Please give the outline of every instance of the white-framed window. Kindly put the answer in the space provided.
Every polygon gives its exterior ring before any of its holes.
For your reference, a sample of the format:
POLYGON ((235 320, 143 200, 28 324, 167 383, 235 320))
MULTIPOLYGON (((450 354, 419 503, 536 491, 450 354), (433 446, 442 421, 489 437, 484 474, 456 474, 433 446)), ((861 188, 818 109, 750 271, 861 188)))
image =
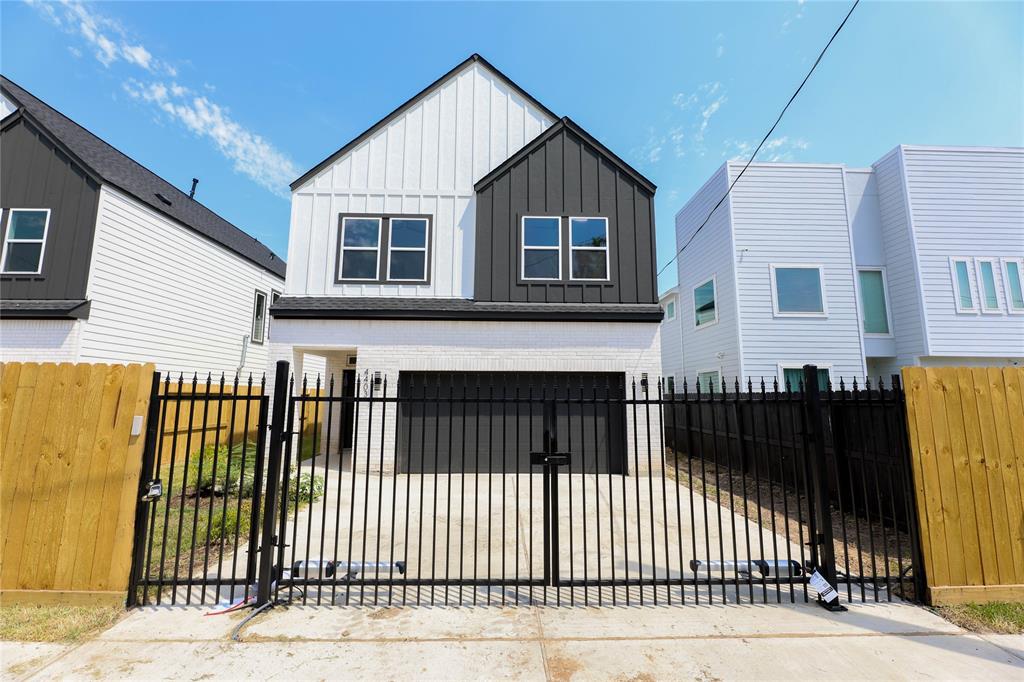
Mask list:
POLYGON ((864 334, 870 336, 892 336, 892 326, 887 296, 887 281, 885 267, 865 267, 858 269, 858 285, 859 289, 862 319, 862 326, 864 334))
POLYGON ((595 281, 608 281, 610 268, 609 257, 608 218, 596 217, 569 217, 570 248, 570 280, 595 281))
POLYGON ((718 321, 716 300, 717 286, 716 274, 693 288, 694 316, 694 324, 696 328, 702 328, 713 325, 718 321))
POLYGON ((382 217, 343 217, 340 239, 340 251, 338 279, 342 281, 378 281, 380 268, 380 242, 382 223, 382 217))
POLYGON ((955 310, 961 313, 972 313, 977 311, 971 273, 971 258, 950 257, 950 269, 954 294, 955 310))
POLYGON ((675 301, 668 301, 666 304, 666 311, 665 313, 666 321, 670 321, 675 319, 676 310, 675 309, 675 301))
MULTIPOLYGON (((778 378, 780 391, 786 391, 788 384, 788 389, 794 392, 800 392, 802 388, 803 376, 803 364, 778 363, 778 378)), ((831 380, 831 374, 832 366, 829 364, 817 364, 817 375, 819 390, 823 391, 827 391, 831 380)))
POLYGON ((562 276, 561 241, 561 217, 525 216, 522 218, 521 241, 521 280, 560 280, 562 276))
POLYGON ((429 221, 425 218, 391 217, 389 223, 388 265, 387 276, 388 281, 403 282, 427 282, 427 265, 429 237, 429 221))
POLYGON ((999 294, 997 284, 998 263, 994 258, 975 258, 975 265, 978 287, 980 310, 984 313, 1001 313, 1002 309, 999 303, 999 294))
POLYGON ((1024 314, 1024 258, 1003 258, 1002 267, 1004 282, 1004 290, 1006 294, 1008 312, 1012 314, 1024 314))
POLYGON ((12 208, 7 211, 7 227, 4 240, 0 271, 4 274, 41 274, 50 214, 50 209, 38 209, 12 208))
POLYGON ((770 275, 774 316, 785 317, 827 317, 827 312, 825 290, 823 278, 823 266, 819 264, 770 264, 770 275))
POLYGON ((721 392, 721 369, 709 369, 698 371, 697 380, 699 390, 706 393, 715 392, 721 392))
POLYGON ((254 296, 252 323, 252 331, 250 339, 252 343, 261 344, 264 342, 267 316, 267 294, 262 291, 256 290, 254 296))

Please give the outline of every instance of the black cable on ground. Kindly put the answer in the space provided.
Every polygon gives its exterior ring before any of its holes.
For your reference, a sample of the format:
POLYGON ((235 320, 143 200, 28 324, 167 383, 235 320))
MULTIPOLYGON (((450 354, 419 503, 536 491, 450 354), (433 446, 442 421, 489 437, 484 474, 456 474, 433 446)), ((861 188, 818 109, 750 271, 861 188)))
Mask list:
POLYGON ((231 634, 231 641, 240 641, 238 636, 241 630, 249 621, 253 619, 262 612, 274 606, 274 602, 268 602, 256 608, 236 625, 231 634))

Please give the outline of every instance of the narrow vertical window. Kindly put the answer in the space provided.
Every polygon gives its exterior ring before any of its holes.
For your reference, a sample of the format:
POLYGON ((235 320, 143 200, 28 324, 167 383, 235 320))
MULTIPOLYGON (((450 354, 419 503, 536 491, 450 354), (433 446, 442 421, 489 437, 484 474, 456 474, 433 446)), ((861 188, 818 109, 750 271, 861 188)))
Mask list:
POLYGON ((675 394, 675 387, 674 376, 668 376, 666 379, 666 386, 668 394, 675 394))
POLYGON ((264 343, 266 323, 267 303, 267 293, 260 291, 255 291, 254 302, 251 339, 252 343, 260 344, 264 343))
POLYGON ((413 218, 390 218, 388 269, 388 281, 424 282, 427 278, 427 250, 429 225, 427 219, 413 218))
POLYGON ((675 317, 675 301, 669 301, 666 305, 666 320, 669 321, 673 320, 675 317))
POLYGON ((712 278, 695 287, 693 291, 695 318, 695 327, 701 327, 713 324, 717 321, 716 292, 716 277, 712 278))
POLYGON ((889 335, 890 331, 886 295, 885 277, 883 269, 863 269, 858 272, 860 289, 864 334, 889 335))
POLYGON ((342 219, 340 271, 339 280, 374 281, 378 280, 380 268, 380 238, 382 218, 347 217, 342 219))
POLYGON ((608 280, 609 264, 608 235, 608 220, 604 218, 590 218, 570 217, 571 280, 608 280))
POLYGON ((966 259, 951 259, 951 272, 953 280, 955 303, 957 312, 975 312, 971 280, 968 262, 966 259))
POLYGON ((0 271, 6 274, 39 274, 42 270, 43 255, 50 214, 49 209, 12 209, 8 212, 9 216, 4 242, 2 260, 0 271))
POLYGON ((980 304, 982 312, 1001 312, 998 299, 998 295, 996 283, 996 271, 995 262, 991 259, 983 259, 979 258, 975 260, 977 271, 980 304))
POLYGON ((524 217, 522 229, 521 277, 525 280, 561 280, 561 219, 557 217, 524 217))
POLYGON ((1007 294, 1007 299, 1008 309, 1010 313, 1024 313, 1024 259, 1005 259, 1003 262, 1004 266, 1005 286, 1007 294))

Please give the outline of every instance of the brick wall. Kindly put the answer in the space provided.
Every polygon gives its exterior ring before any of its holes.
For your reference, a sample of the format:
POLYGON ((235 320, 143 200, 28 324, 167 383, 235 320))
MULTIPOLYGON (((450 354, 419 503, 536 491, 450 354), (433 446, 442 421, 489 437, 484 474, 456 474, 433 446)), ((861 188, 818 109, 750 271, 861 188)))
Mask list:
POLYGON ((0 321, 0 362, 77 362, 79 349, 79 335, 83 322, 75 320, 29 320, 10 319, 0 321))

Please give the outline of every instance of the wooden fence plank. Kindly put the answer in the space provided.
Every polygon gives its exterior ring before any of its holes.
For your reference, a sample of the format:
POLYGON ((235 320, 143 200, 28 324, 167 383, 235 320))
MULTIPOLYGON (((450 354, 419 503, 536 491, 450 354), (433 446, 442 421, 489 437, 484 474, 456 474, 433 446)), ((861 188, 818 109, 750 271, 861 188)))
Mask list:
POLYGON ((0 363, 0 444, 6 443, 15 402, 14 401, 22 364, 8 364, 0 363))
POLYGON ((975 517, 978 530, 979 547, 983 571, 983 584, 997 584, 999 580, 996 546, 996 534, 994 530, 981 430, 972 375, 969 368, 957 368, 956 370, 964 432, 964 446, 967 450, 972 488, 975 502, 975 517))
POLYGON ((1003 369, 1011 434, 1011 443, 1014 449, 1014 461, 1018 477, 1021 498, 1024 499, 1024 367, 1009 367, 1003 369))
POLYGON ((933 374, 942 386, 942 398, 945 403, 945 427, 947 432, 951 472, 955 481, 956 505, 958 510, 960 534, 963 545, 963 565, 966 585, 979 585, 984 583, 977 523, 975 516, 975 497, 972 484, 969 455, 967 446, 963 415, 956 368, 937 368, 933 374))
POLYGON ((1009 419, 1003 373, 1000 368, 990 367, 986 371, 992 397, 993 413, 997 426, 995 432, 996 452, 1003 474, 1003 480, 1010 531, 1009 543, 1014 565, 1015 583, 1024 584, 1024 506, 1021 495, 1010 436, 1009 419))

